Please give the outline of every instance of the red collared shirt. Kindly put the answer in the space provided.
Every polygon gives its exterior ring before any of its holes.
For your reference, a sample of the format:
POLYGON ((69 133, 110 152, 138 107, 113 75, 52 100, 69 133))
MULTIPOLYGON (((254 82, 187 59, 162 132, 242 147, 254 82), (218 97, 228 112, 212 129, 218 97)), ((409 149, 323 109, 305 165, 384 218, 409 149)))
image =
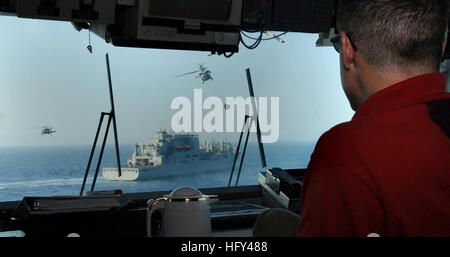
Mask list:
POLYGON ((365 236, 375 232, 381 236, 450 236, 450 141, 447 135, 450 115, 447 108, 438 109, 437 116, 430 107, 443 100, 448 108, 450 94, 445 92, 445 78, 441 73, 418 76, 396 84, 374 94, 357 110, 351 121, 337 125, 323 135, 319 140, 309 163, 301 194, 301 219, 297 232, 297 236, 365 236))

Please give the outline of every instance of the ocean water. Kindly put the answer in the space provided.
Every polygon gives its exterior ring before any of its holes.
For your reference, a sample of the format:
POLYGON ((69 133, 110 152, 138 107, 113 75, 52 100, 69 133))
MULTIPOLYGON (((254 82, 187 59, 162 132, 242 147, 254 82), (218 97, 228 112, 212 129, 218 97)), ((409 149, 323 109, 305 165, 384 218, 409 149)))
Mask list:
MULTIPOLYGON (((0 147, 0 202, 20 200, 26 196, 79 195, 90 152, 91 146, 57 146, 35 147, 0 147)), ((193 186, 198 188, 219 187, 227 186, 230 174, 229 170, 221 172, 207 172, 189 175, 162 178, 145 181, 112 181, 103 179, 100 168, 95 190, 123 189, 124 193, 145 192, 169 190, 182 186, 193 186)), ((266 158, 268 167, 297 168, 306 168, 315 144, 310 142, 289 142, 289 143, 264 144, 266 158)), ((252 185, 257 184, 258 172, 263 171, 257 144, 249 144, 247 150, 240 177, 239 185, 252 185)), ((113 146, 107 145, 102 160, 101 167, 116 166, 115 151, 113 146)), ((122 166, 130 158, 133 150, 133 145, 119 145, 122 166)), ((98 159, 99 147, 94 156, 86 185, 85 192, 90 190, 98 159)), ((238 160, 231 185, 234 185, 240 158, 238 160)), ((230 162, 234 161, 231 157, 230 162)))

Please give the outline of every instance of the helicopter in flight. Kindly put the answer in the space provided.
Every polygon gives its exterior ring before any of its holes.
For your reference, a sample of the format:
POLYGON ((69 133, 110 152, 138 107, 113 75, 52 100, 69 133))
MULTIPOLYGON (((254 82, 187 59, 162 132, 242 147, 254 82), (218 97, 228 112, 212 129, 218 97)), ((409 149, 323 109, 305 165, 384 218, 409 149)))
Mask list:
POLYGON ((40 127, 41 131, 41 135, 45 135, 46 134, 50 135, 57 132, 54 130, 53 129, 51 126, 43 126, 45 127, 40 127))
POLYGON ((199 70, 198 70, 191 72, 175 76, 176 78, 192 74, 199 72, 201 72, 195 77, 201 79, 203 84, 207 81, 209 80, 213 80, 213 78, 211 75, 211 71, 207 69, 208 68, 201 64, 199 66, 199 70))

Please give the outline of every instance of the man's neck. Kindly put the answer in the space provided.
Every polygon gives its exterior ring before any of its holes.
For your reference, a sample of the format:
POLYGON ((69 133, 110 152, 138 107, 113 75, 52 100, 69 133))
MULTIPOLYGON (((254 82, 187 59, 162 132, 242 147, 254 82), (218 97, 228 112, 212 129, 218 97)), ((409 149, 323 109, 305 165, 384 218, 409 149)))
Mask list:
POLYGON ((424 69, 422 70, 401 71, 397 71, 393 69, 389 71, 381 71, 373 69, 367 65, 366 69, 361 69, 361 76, 363 84, 362 86, 362 90, 364 98, 364 101, 372 95, 379 91, 405 80, 424 74, 438 72, 431 69, 429 70, 424 69))

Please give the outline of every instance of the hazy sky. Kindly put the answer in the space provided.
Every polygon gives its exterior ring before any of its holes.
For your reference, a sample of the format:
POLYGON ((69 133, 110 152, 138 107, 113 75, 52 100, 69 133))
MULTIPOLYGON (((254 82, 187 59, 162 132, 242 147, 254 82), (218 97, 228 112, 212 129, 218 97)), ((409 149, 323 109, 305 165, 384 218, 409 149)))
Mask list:
MULTIPOLYGON (((350 120, 353 113, 341 88, 338 55, 331 47, 315 48, 316 34, 290 33, 282 38, 287 42, 282 44, 275 40, 263 41, 257 49, 249 50, 241 46, 240 52, 228 59, 222 56, 211 56, 206 52, 127 48, 115 47, 92 34, 93 55, 87 51, 88 31, 76 32, 70 23, 50 21, 22 19, 15 17, 0 16, 0 146, 39 145, 92 144, 101 111, 110 111, 105 56, 109 51, 120 143, 131 143, 148 140, 160 128, 168 128, 172 115, 176 112, 170 108, 171 102, 177 96, 193 98, 194 88, 203 88, 203 96, 217 96, 223 99, 227 96, 248 96, 245 68, 251 69, 256 96, 280 97, 280 141, 317 140, 320 135, 338 123, 350 120), (173 76, 196 70, 201 62, 212 71, 214 80, 203 85, 194 75, 178 78, 173 76), (51 125, 57 132, 52 135, 41 135, 39 130, 34 127, 51 125)), ((229 140, 236 138, 230 135, 229 140)))

